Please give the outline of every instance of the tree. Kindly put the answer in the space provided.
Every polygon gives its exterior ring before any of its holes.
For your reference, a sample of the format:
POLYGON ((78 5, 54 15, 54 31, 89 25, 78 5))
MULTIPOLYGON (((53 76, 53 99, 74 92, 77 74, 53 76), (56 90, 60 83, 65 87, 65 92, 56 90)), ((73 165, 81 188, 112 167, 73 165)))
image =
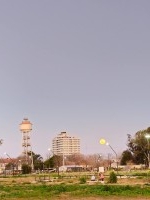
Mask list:
POLYGON ((47 168, 54 168, 55 166, 54 156, 51 157, 46 160, 45 159, 44 166, 47 168))
POLYGON ((54 154, 53 156, 49 158, 44 162, 44 166, 47 168, 54 168, 54 166, 57 170, 58 174, 59 177, 59 168, 62 164, 62 156, 56 155, 54 154))
POLYGON ((41 155, 40 154, 36 154, 33 152, 28 152, 28 155, 30 159, 30 162, 32 162, 31 158, 32 159, 33 158, 34 171, 35 170, 42 170, 43 168, 43 159, 41 155))
POLYGON ((84 155, 80 154, 73 154, 67 157, 68 164, 75 165, 85 165, 87 162, 86 157, 84 155))
POLYGON ((22 167, 22 174, 27 174, 31 173, 31 166, 27 165, 28 164, 23 164, 22 167))
POLYGON ((127 165, 127 162, 131 161, 132 162, 133 161, 133 157, 131 152, 129 150, 125 150, 122 154, 122 157, 120 163, 122 165, 127 165))
POLYGON ((133 138, 132 136, 128 134, 127 137, 128 135, 128 144, 127 142, 128 149, 132 154, 134 163, 137 164, 142 164, 146 163, 144 162, 145 160, 148 167, 148 158, 149 150, 148 143, 146 137, 145 137, 147 133, 150 133, 150 127, 146 128, 148 129, 138 131, 137 134, 136 132, 133 138))
POLYGON ((31 153, 33 154, 33 158, 34 168, 36 170, 42 170, 43 168, 43 159, 41 155, 39 154, 31 153))
POLYGON ((13 163, 12 162, 8 162, 10 163, 6 164, 5 169, 6 170, 12 170, 13 163))

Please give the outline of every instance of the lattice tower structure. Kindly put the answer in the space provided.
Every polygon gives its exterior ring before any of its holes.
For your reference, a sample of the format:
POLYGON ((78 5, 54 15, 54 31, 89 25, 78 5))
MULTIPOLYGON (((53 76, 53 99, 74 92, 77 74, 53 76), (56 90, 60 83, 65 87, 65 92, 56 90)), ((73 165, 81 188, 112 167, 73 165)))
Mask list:
POLYGON ((20 125, 20 130, 22 134, 22 147, 23 149, 22 153, 25 158, 27 165, 28 163, 28 159, 30 156, 32 160, 32 148, 30 139, 32 128, 32 123, 27 119, 29 118, 24 118, 21 124, 20 125))

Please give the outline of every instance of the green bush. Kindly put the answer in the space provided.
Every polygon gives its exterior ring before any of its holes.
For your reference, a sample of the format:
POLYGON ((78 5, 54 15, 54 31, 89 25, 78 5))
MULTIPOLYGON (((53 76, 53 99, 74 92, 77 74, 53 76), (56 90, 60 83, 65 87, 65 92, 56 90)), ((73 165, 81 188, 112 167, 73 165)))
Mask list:
POLYGON ((81 177, 79 178, 80 184, 82 184, 86 183, 86 177, 81 177))
POLYGON ((115 173, 113 172, 111 172, 108 180, 108 183, 117 183, 117 177, 115 173))
POLYGON ((28 164, 23 164, 22 167, 22 174, 27 174, 31 173, 31 166, 27 165, 28 164))

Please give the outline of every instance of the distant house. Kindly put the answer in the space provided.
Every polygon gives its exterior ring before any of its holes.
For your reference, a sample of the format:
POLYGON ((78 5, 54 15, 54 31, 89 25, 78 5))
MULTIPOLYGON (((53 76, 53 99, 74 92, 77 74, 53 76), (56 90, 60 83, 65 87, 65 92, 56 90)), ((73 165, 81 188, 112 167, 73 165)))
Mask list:
POLYGON ((0 174, 12 173, 16 171, 21 171, 21 161, 17 159, 13 158, 12 159, 10 158, 1 158, 0 161, 0 174))

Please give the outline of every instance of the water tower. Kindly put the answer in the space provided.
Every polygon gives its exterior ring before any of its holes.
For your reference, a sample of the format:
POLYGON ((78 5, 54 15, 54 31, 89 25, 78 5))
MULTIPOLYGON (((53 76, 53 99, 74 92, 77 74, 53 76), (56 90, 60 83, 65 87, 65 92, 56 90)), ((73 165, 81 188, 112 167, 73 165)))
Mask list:
POLYGON ((24 118, 24 119, 20 125, 20 130, 22 134, 22 143, 23 151, 22 153, 25 158, 26 164, 29 164, 30 161, 28 160, 31 160, 31 165, 33 170, 33 159, 32 152, 32 148, 30 140, 30 137, 32 129, 32 123, 27 119, 29 118, 24 118))

